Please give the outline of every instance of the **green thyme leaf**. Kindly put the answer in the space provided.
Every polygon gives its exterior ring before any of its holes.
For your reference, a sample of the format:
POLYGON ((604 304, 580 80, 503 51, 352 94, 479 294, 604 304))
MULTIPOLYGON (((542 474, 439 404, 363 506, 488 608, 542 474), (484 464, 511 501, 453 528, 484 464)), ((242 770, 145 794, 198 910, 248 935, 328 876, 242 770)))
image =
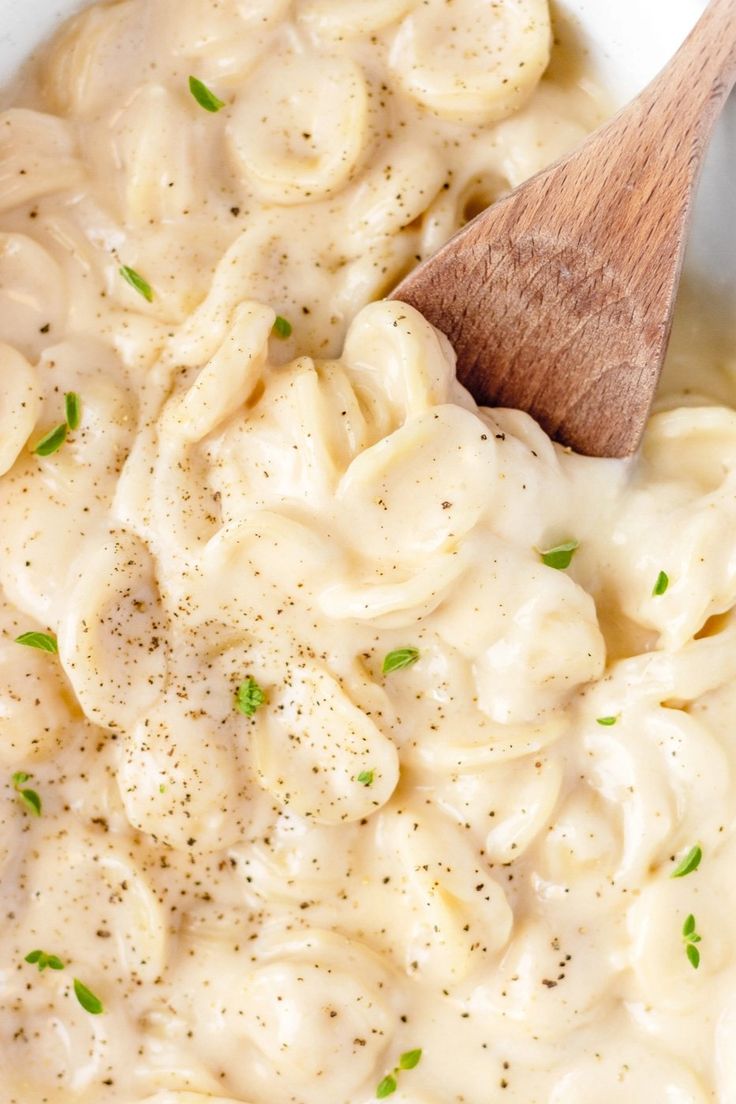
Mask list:
POLYGON ((20 635, 15 640, 16 643, 54 654, 58 654, 58 645, 55 637, 46 633, 34 631, 30 631, 20 635))
POLYGON ((120 274, 147 302, 152 303, 154 299, 154 293, 149 283, 138 273, 133 269, 128 266, 122 266, 119 270, 120 274))
POLYGON ((399 1061, 399 1068, 402 1070, 410 1070, 415 1068, 420 1062, 422 1055, 422 1049, 415 1049, 406 1052, 401 1055, 399 1061))
POLYGON ((103 1005, 99 998, 92 993, 82 982, 75 978, 73 982, 74 991, 78 1001, 84 1010, 93 1015, 100 1015, 104 1010, 103 1005))
POLYGON ((601 725, 606 727, 615 725, 618 719, 617 715, 613 716, 609 716, 597 718, 597 724, 601 725))
POLYGON ((374 780, 374 769, 359 772, 356 780, 366 786, 371 786, 374 780))
POLYGON ((687 957, 692 967, 697 969, 700 963, 700 952, 695 945, 701 942, 701 936, 696 930, 696 921, 693 914, 689 914, 683 923, 682 932, 687 957))
POLYGON ((189 88, 192 95, 199 105, 208 112, 216 113, 226 106, 224 102, 217 97, 203 82, 194 76, 189 76, 189 88))
POLYGON ((21 800, 27 809, 33 816, 40 817, 42 813, 42 805, 40 797, 34 790, 28 789, 16 790, 21 800))
POLYGON ((53 454, 60 448, 66 439, 67 435, 67 424, 65 422, 56 426, 40 439, 34 447, 33 451, 37 456, 45 457, 53 454))
POLYGON ((382 669, 383 675, 409 667, 416 663, 420 657, 419 650, 413 647, 407 647, 390 651, 384 659, 382 669))
POLYGON ((667 591, 669 584, 669 577, 664 571, 660 571, 652 591, 652 596, 661 596, 667 591))
POLYGON ((25 957, 25 962, 37 965, 39 972, 43 972, 47 967, 53 970, 64 970, 64 963, 56 956, 39 950, 35 950, 25 957))
POLYGON ((267 696, 254 678, 248 676, 244 682, 240 684, 236 691, 235 700, 236 709, 245 716, 252 717, 262 705, 267 704, 267 696))
POLYGON ((670 876, 672 878, 677 878, 684 877, 697 870, 700 864, 702 857, 702 850, 700 845, 695 844, 680 862, 670 876))
POLYGON ((273 326, 273 332, 275 336, 282 339, 286 339, 290 337, 293 331, 293 328, 290 322, 282 316, 277 316, 273 326))
POLYGON ((548 567, 559 570, 563 570, 569 567, 575 553, 579 547, 579 543, 575 540, 569 540, 545 551, 540 550, 539 554, 543 563, 548 567))
POLYGON ((695 947, 692 942, 687 944, 686 951, 687 958, 694 969, 698 969, 700 962, 700 952, 696 946, 695 947))
POLYGON ((74 392, 69 392, 65 394, 65 406, 66 420, 68 428, 73 431, 77 429, 81 420, 81 401, 79 395, 74 392))
POLYGON ((25 772, 21 771, 13 774, 11 780, 14 789, 23 803, 31 814, 40 818, 42 810, 42 805, 40 797, 33 789, 21 788, 32 776, 25 772))
POLYGON ((395 1077, 391 1073, 390 1075, 385 1076, 378 1085, 376 1091, 376 1098, 380 1100, 392 1095, 397 1090, 397 1082, 395 1077))

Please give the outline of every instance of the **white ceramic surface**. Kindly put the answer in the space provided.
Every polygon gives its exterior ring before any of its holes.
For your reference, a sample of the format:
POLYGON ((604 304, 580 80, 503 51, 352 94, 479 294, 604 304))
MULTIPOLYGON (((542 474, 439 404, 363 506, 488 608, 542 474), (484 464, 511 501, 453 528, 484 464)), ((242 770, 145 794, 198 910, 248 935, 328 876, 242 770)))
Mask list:
MULTIPOLYGON (((581 40, 590 52, 602 81, 622 104, 653 77, 679 45, 705 6, 704 0, 552 0, 558 12, 578 23, 581 40)), ((736 97, 732 97, 719 128, 708 158, 698 200, 687 265, 701 283, 704 297, 725 296, 736 305, 736 188, 732 185, 736 172, 736 97)), ((0 86, 8 81, 17 65, 64 17, 86 5, 83 0, 0 0, 0 86)))

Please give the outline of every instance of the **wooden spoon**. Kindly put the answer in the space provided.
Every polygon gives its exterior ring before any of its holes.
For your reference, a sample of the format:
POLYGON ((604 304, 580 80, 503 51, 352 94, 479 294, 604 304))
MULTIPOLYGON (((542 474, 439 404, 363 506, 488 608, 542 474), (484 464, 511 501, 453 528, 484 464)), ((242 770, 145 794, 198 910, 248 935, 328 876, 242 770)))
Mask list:
POLYGON ((714 0, 673 60, 633 103, 565 159, 531 179, 466 225, 447 245, 403 280, 390 297, 415 306, 450 339, 458 355, 458 375, 480 404, 521 408, 533 415, 553 438, 589 456, 629 456, 639 444, 666 350, 695 186, 711 129, 736 77, 736 0, 714 0))

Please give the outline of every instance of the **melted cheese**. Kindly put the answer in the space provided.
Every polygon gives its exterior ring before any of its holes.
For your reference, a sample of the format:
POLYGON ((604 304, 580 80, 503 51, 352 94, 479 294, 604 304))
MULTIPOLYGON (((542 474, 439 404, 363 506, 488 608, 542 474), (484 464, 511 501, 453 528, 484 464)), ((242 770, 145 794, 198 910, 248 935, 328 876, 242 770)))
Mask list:
POLYGON ((703 1104, 736 1099, 736 973, 733 910, 736 627, 736 414, 721 401, 732 393, 702 352, 702 398, 662 397, 636 461, 588 460, 562 451, 522 412, 480 410, 455 380, 453 350, 417 313, 380 295, 480 209, 573 146, 602 117, 602 100, 554 56, 547 0, 294 0, 121 0, 91 7, 65 26, 18 83, 16 103, 0 116, 0 755, 6 780, 0 798, 0 1059, 2 1104, 370 1104, 385 1076, 394 1076, 396 1104, 703 1104), (81 423, 51 456, 32 451, 45 432, 63 422, 67 392, 81 396, 81 423), (538 551, 572 539, 580 544, 568 569, 546 567, 538 551), (267 698, 251 716, 236 709, 237 688, 250 677, 267 698), (190 74, 205 82, 226 106, 209 114, 188 93, 190 74), (689 962, 681 929, 692 912, 701 938, 699 969, 689 962), (54 634, 59 656, 14 643, 30 629, 54 634), (704 856, 696 873, 673 880, 674 865, 697 842, 704 856), (384 657, 399 648, 417 649, 417 662, 384 674, 384 657), (73 996, 76 977, 103 1002, 93 1016, 73 996), (36 948, 59 957, 65 968, 40 970, 24 958, 36 948), (120 276, 132 267, 152 289, 150 302, 120 276), (43 814, 35 819, 17 790, 37 791, 43 814), (395 1074, 402 1054, 420 1047, 420 1062, 395 1074), (286 339, 273 332, 277 314, 293 327, 286 339))

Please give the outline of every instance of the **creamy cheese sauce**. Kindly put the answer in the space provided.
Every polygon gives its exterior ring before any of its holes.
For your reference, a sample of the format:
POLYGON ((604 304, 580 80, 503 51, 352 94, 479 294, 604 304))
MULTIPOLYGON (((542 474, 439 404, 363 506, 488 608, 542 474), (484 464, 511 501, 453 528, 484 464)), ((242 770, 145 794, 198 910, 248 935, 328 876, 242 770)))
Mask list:
POLYGON ((365 1104, 388 1095, 401 1104, 698 1104, 736 1101, 736 832, 736 556, 736 425, 733 353, 683 334, 639 457, 630 463, 584 459, 561 450, 523 412, 479 410, 455 380, 452 349, 415 311, 379 297, 480 209, 579 142, 606 108, 562 27, 553 40, 546 0, 125 0, 93 7, 69 23, 15 85, 0 117, 0 762, 0 1098, 4 1104, 365 1104), (216 97, 205 111, 188 87, 193 75, 216 97), (689 873, 671 877, 697 844, 689 873), (79 425, 65 396, 79 397, 79 425))

